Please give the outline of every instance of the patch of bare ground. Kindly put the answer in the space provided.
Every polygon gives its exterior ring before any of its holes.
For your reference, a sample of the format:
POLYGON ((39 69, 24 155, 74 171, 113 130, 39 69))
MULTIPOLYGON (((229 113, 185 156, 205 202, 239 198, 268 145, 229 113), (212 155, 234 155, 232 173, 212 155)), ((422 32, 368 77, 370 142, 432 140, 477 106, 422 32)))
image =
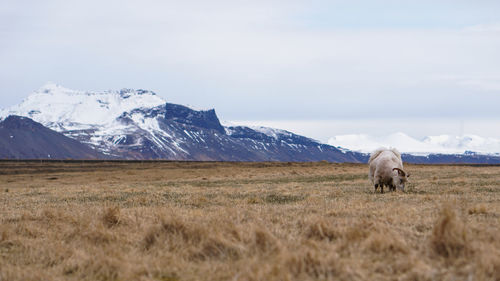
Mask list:
POLYGON ((375 193, 368 180, 367 165, 314 163, 301 163, 131 162, 72 162, 68 163, 0 162, 0 280, 311 280, 500 280, 500 167, 407 165, 412 177, 406 192, 375 193))

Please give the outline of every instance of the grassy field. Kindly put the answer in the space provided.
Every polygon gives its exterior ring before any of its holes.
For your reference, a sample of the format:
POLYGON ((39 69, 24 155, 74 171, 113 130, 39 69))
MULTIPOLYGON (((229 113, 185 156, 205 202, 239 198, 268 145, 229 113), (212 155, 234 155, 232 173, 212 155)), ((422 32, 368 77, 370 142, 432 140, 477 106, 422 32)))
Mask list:
POLYGON ((368 179, 368 165, 316 163, 190 163, 175 162, 115 163, 0 162, 0 280, 306 280, 500 280, 500 166, 405 166, 412 175, 406 192, 375 193, 368 179))

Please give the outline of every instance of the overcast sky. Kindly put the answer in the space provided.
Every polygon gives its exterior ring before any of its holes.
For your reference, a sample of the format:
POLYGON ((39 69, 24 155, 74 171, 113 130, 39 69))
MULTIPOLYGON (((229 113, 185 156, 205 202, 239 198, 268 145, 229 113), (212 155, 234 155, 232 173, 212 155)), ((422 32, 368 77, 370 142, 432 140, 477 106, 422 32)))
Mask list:
MULTIPOLYGON (((132 1, 2 0, 0 6, 0 107, 4 108, 18 103, 31 92, 49 81, 78 90, 102 90, 128 88, 140 88, 153 90, 170 102, 215 109, 221 119, 305 124, 302 129, 311 129, 317 119, 329 125, 336 120, 348 124, 357 120, 382 119, 400 124, 402 120, 413 120, 410 125, 394 129, 415 136, 434 134, 441 126, 444 134, 452 129, 461 133, 473 120, 488 120, 499 126, 500 95, 500 0, 446 1, 433 0, 405 1, 308 0, 196 1, 132 1), (426 134, 425 125, 439 119, 450 123, 437 123, 426 134)), ((382 131, 375 126, 351 126, 337 131, 331 126, 319 128, 325 137, 312 133, 314 137, 325 140, 326 134, 362 133, 376 134, 382 131)), ((489 131, 485 128, 481 135, 500 134, 497 125, 489 131)))

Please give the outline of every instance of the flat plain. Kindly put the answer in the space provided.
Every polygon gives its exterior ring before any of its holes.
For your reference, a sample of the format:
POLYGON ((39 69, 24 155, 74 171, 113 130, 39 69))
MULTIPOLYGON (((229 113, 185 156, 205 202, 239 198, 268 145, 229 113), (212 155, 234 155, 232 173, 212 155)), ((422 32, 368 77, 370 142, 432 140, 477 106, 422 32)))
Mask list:
POLYGON ((405 192, 376 193, 368 180, 368 166, 363 164, 299 163, 144 162, 72 162, 0 161, 0 280, 311 280, 500 280, 500 166, 432 165, 405 165, 411 176, 405 192))

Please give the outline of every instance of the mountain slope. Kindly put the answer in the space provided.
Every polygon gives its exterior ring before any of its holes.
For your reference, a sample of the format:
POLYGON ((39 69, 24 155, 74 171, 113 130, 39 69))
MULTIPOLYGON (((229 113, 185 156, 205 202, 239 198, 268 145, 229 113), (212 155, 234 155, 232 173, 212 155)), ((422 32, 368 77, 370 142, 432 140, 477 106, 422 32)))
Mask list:
POLYGON ((360 162, 359 155, 342 151, 334 147, 285 131, 268 128, 226 127, 222 126, 214 110, 198 111, 185 106, 168 103, 151 91, 126 89, 118 91, 94 92, 86 92, 67 89, 55 84, 48 84, 29 96, 20 104, 0 112, 0 118, 13 114, 29 117, 52 129, 92 147, 109 156, 125 159, 213 160, 230 161, 313 161, 326 160, 334 162, 360 162))
POLYGON ((15 116, 10 116, 0 122, 0 158, 5 159, 92 159, 106 158, 105 156, 73 139, 67 137, 59 133, 44 127, 43 125, 25 117, 15 116))
MULTIPOLYGON (((18 150, 10 154, 17 158, 43 157, 48 158, 44 154, 59 158, 81 158, 108 157, 120 159, 216 160, 221 161, 317 161, 326 160, 332 162, 358 162, 365 163, 368 159, 368 153, 353 152, 347 149, 326 144, 282 130, 263 127, 222 126, 214 110, 195 110, 185 106, 168 103, 151 91, 124 89, 119 91, 89 92, 70 90, 54 84, 48 84, 31 94, 18 105, 0 111, 0 119, 12 115, 19 115, 31 118, 47 127, 100 152, 100 154, 93 154, 89 151, 78 152, 76 157, 70 154, 73 148, 62 151, 57 154, 50 142, 45 143, 33 141, 29 144, 36 147, 35 154, 18 150), (44 150, 43 144, 49 149, 44 150)), ((467 155, 450 155, 432 154, 421 156, 407 154, 403 155, 403 160, 418 163, 500 163, 500 157, 469 154, 467 155)), ((394 138, 402 143, 410 138, 402 134, 396 134, 394 138)), ((4 142, 9 142, 10 135, 7 134, 0 139, 4 142)), ((28 134, 27 139, 36 137, 28 134)), ((58 145, 57 148, 62 149, 64 145, 58 145)))

